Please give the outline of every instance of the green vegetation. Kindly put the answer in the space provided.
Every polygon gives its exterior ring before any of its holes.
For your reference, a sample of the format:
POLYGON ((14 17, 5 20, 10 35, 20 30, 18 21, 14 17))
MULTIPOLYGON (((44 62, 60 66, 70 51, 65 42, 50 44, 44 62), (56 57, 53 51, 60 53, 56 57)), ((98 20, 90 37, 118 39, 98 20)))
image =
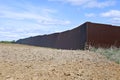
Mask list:
POLYGON ((120 64, 120 48, 112 47, 107 49, 103 48, 96 48, 92 47, 91 49, 90 47, 90 51, 92 51, 98 53, 99 53, 106 56, 109 60, 114 61, 119 64, 120 64))
POLYGON ((0 41, 0 43, 15 43, 15 40, 11 41, 0 41))

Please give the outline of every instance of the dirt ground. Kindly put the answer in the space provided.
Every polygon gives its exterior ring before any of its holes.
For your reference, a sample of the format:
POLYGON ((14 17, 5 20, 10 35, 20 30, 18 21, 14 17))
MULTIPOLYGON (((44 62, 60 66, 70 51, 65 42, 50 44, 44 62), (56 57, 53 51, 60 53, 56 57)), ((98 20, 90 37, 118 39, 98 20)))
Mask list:
POLYGON ((120 80, 120 65, 115 63, 108 60, 103 56, 97 53, 89 52, 90 51, 72 50, 61 50, 46 48, 37 47, 21 45, 13 44, 0 44, 0 80, 120 80))

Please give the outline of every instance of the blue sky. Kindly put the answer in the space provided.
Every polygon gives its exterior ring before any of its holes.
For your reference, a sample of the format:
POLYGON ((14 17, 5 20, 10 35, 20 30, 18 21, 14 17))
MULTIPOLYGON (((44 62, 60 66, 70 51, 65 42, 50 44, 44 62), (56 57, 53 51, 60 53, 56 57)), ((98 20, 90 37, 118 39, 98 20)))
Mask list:
POLYGON ((120 10, 119 3, 120 5, 120 0, 0 0, 0 41, 3 40, 19 40, 17 39, 33 36, 47 34, 57 32, 59 32, 71 29, 76 27, 87 21, 93 22, 110 24, 115 25, 120 25, 120 10))

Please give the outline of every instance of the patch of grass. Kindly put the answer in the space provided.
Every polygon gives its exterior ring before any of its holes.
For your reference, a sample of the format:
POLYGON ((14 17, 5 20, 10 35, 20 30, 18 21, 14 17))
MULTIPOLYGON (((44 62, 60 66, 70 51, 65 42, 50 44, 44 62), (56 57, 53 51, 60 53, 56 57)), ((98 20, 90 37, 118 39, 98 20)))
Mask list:
POLYGON ((98 53, 99 53, 106 56, 109 60, 114 61, 119 64, 120 64, 120 48, 113 47, 105 49, 106 48, 98 48, 92 47, 88 50, 98 53))
POLYGON ((15 43, 14 39, 13 41, 0 41, 0 43, 15 43))

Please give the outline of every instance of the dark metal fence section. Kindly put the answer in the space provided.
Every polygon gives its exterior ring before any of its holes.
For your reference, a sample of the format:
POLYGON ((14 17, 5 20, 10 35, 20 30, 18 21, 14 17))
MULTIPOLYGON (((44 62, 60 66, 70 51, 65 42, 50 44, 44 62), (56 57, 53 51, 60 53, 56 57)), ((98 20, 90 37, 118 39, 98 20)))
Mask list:
POLYGON ((62 49, 84 49, 86 40, 86 24, 82 24, 82 25, 74 29, 59 33, 50 34, 50 35, 37 36, 24 39, 21 39, 16 42, 17 43, 31 45, 45 47, 55 48, 62 49))
POLYGON ((72 30, 66 31, 59 34, 56 44, 56 48, 67 49, 84 49, 86 40, 86 24, 84 24, 72 30))
POLYGON ((93 23, 87 23, 87 44, 95 47, 100 47, 107 48, 112 46, 119 47, 120 47, 120 26, 115 26, 103 24, 93 23))
POLYGON ((54 48, 55 46, 56 41, 59 34, 60 33, 54 33, 56 34, 45 35, 32 37, 18 40, 16 43, 23 44, 31 45, 36 46, 47 47, 54 48))

